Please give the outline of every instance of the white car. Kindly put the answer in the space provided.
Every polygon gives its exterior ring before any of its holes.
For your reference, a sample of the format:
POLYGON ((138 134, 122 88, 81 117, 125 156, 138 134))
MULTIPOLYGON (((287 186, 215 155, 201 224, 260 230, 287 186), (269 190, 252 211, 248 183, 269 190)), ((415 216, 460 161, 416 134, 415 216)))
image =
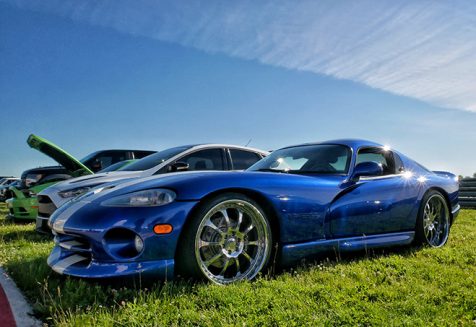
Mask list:
POLYGON ((11 177, 5 177, 0 179, 0 201, 5 201, 5 198, 6 192, 11 185, 12 187, 12 184, 20 180, 19 178, 11 177))
POLYGON ((201 144, 199 145, 188 145, 171 148, 155 153, 126 166, 118 171, 101 173, 70 179, 47 188, 38 194, 39 207, 36 222, 36 229, 40 232, 50 232, 48 225, 48 219, 56 209, 73 198, 93 188, 105 183, 132 179, 167 173, 182 171, 217 170, 242 170, 246 169, 270 153, 266 151, 234 145, 218 144, 201 144))

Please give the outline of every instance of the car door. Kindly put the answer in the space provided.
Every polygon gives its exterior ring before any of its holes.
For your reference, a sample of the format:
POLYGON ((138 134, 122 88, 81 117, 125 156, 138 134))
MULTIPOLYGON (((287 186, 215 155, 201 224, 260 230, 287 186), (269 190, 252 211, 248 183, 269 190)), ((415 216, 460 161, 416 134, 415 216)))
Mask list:
POLYGON ((384 175, 376 177, 363 177, 356 183, 343 190, 330 206, 328 218, 328 233, 332 238, 336 238, 388 233, 414 229, 414 221, 410 217, 415 206, 418 194, 418 186, 403 173, 404 169, 403 165, 397 154, 382 147, 367 147, 358 150, 355 166, 360 162, 375 161, 382 165, 384 175))

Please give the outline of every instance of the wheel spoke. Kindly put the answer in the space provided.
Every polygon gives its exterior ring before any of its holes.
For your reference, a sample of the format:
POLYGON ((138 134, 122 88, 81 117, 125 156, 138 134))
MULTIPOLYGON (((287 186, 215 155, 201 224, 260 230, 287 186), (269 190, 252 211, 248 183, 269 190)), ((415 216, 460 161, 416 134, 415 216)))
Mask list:
POLYGON ((205 226, 210 228, 214 230, 214 231, 218 233, 222 236, 226 235, 225 234, 225 232, 224 232, 219 228, 209 219, 205 224, 205 226))
POLYGON ((429 236, 430 232, 430 228, 428 226, 425 230, 425 236, 429 242, 430 239, 429 236))
POLYGON ((252 259, 248 253, 244 251, 243 250, 242 254, 250 263, 252 260, 252 259))
POLYGON ((245 243, 248 245, 259 246, 259 242, 257 239, 256 241, 252 241, 245 243))
POLYGON ((228 258, 225 262, 223 267, 220 273, 218 274, 223 277, 224 277, 224 275, 227 269, 230 265, 231 261, 232 260, 228 258))
POLYGON ((220 211, 224 218, 227 225, 227 228, 230 228, 230 219, 227 212, 227 209, 224 209, 220 211))
POLYGON ((430 244, 434 244, 435 235, 434 234, 434 228, 431 228, 429 231, 429 236, 430 236, 428 240, 430 244))
POLYGON ((221 243, 219 242, 212 242, 201 240, 199 240, 199 248, 213 246, 217 245, 221 245, 221 243))
POLYGON ((240 264, 239 259, 240 258, 236 257, 234 259, 236 267, 237 272, 237 276, 241 274, 240 268, 240 264))
POLYGON ((238 211, 238 217, 237 222, 236 229, 239 233, 240 229, 242 223, 243 217, 243 212, 239 210, 238 211))
POLYGON ((253 224, 250 224, 243 233, 243 235, 247 235, 254 227, 253 224))
POLYGON ((211 258, 204 262, 205 266, 208 267, 215 262, 221 257, 222 257, 222 253, 219 253, 217 254, 211 258))
POLYGON ((431 211, 430 205, 428 202, 425 206, 424 215, 428 218, 429 218, 431 211))

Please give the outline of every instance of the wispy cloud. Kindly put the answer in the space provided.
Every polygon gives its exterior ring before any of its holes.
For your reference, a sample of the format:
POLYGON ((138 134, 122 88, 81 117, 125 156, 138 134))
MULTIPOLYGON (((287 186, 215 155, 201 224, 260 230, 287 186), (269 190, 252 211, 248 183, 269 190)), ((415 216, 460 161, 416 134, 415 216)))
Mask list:
POLYGON ((372 0, 350 1, 212 1, 105 0, 101 1, 91 0, 0 0, 22 8, 50 13, 94 25, 110 27, 122 32, 172 42, 210 52, 216 52, 287 68, 308 71, 363 83, 372 87, 423 100, 439 106, 468 110, 476 113, 476 7, 473 0, 461 1, 376 1, 372 0))

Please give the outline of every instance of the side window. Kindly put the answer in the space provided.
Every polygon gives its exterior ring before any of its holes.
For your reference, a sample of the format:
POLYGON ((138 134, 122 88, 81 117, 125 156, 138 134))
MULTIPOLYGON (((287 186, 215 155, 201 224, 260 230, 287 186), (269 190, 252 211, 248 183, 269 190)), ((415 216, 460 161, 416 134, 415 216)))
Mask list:
POLYGON ((248 151, 235 149, 230 149, 231 159, 232 157, 233 169, 236 170, 243 170, 248 168, 255 163, 261 159, 261 157, 256 153, 248 151))
POLYGON ((403 163, 400 157, 395 153, 393 153, 393 155, 395 162, 395 173, 399 174, 405 171, 405 168, 403 163))
POLYGON ((391 151, 387 151, 381 148, 365 148, 358 151, 357 159, 356 164, 363 162, 373 161, 378 163, 382 165, 383 171, 383 175, 388 175, 396 173, 395 164, 393 157, 393 153, 391 151))
POLYGON ((189 171, 198 170, 224 170, 224 166, 222 153, 222 149, 207 149, 194 152, 177 160, 179 162, 183 162, 189 164, 189 171))

